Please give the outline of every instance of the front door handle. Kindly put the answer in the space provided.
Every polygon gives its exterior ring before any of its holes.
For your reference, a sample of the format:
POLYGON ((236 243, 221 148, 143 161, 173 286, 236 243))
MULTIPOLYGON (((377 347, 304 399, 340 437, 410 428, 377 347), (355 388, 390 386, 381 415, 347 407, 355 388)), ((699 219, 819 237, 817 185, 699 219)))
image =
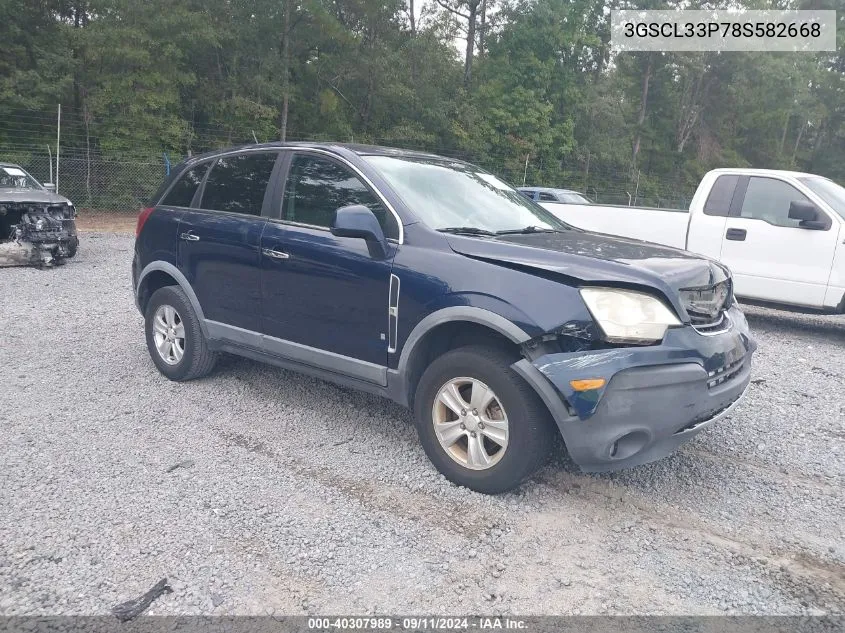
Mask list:
POLYGON ((272 258, 279 259, 289 259, 290 255, 284 252, 278 251, 272 249, 262 248, 262 253, 267 256, 272 258))
POLYGON ((726 233, 726 239, 733 241, 743 241, 746 239, 747 233, 746 229, 729 228, 726 233))
POLYGON ((180 239, 184 241, 199 241, 200 237, 188 231, 189 232, 184 232, 179 235, 180 239))

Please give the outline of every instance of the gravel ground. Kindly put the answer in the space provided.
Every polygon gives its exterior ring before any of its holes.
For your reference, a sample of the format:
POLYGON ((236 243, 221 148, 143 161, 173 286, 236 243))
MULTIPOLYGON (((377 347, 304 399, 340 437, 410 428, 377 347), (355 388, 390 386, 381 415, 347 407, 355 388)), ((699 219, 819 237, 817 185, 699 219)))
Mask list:
POLYGON ((0 403, 0 614, 105 614, 117 603, 139 596, 166 575, 175 590, 154 602, 149 614, 482 613, 515 614, 816 614, 845 612, 845 317, 808 316, 754 308, 746 310, 759 342, 753 385, 742 408, 660 463, 610 475, 583 475, 562 457, 516 493, 491 498, 454 487, 436 473, 419 446, 406 411, 390 402, 246 360, 227 357, 211 378, 185 384, 168 383, 155 369, 144 346, 141 318, 132 303, 129 273, 131 237, 85 233, 78 257, 60 269, 0 269, 0 403))

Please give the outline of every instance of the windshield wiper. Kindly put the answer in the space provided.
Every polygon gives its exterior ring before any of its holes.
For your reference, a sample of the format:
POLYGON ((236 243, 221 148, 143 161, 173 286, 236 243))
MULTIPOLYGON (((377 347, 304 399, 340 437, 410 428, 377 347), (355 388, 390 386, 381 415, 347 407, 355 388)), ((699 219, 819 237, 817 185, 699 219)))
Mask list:
POLYGON ((477 227, 447 227, 445 228, 436 229, 440 232, 458 234, 478 235, 493 236, 498 233, 477 227))
POLYGON ((502 230, 496 232, 497 235, 516 234, 539 233, 547 233, 560 232, 560 229, 542 228, 532 225, 520 229, 502 230))

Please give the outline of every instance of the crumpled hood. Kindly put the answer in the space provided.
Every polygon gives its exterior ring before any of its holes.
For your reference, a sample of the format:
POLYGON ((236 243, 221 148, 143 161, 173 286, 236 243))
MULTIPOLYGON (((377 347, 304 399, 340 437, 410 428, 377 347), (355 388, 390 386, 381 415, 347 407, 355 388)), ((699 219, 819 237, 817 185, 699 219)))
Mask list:
POLYGON ((721 264, 706 257, 673 248, 642 241, 577 230, 554 233, 536 233, 504 235, 493 238, 480 238, 449 234, 445 236, 451 248, 457 253, 489 261, 528 267, 560 274, 585 283, 618 283, 642 285, 657 288, 677 306, 679 301, 677 291, 684 288, 708 287, 729 277, 727 269, 721 264))
POLYGON ((72 204, 68 199, 55 193, 45 190, 0 188, 0 203, 29 203, 59 205, 64 204, 72 204))

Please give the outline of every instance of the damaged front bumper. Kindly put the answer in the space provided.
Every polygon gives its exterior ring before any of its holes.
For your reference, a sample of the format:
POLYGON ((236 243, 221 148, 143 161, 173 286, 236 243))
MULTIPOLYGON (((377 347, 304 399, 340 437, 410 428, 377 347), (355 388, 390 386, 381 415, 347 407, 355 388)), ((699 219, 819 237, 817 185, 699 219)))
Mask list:
POLYGON ((52 204, 17 202, 9 203, 0 201, 0 266, 48 266, 60 263, 76 254, 79 243, 75 222, 76 214, 75 208, 69 204, 52 204))
POLYGON ((728 328, 716 334, 701 334, 690 326, 669 329, 661 345, 547 354, 533 360, 522 359, 512 367, 531 384, 546 403, 559 427, 571 458, 586 472, 615 470, 639 465, 660 459, 730 412, 744 394, 750 380, 751 357, 756 348, 742 312, 734 306, 727 312, 728 328), (578 392, 571 387, 571 380, 605 379, 603 388, 578 392))

